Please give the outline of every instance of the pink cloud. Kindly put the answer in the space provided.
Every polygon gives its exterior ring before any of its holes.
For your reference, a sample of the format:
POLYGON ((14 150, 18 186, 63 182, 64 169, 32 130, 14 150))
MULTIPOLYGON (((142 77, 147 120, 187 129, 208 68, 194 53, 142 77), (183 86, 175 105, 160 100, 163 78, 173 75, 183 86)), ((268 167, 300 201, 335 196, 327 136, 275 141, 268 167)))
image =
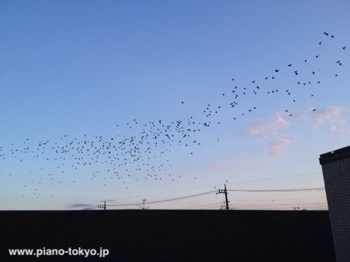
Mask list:
POLYGON ((295 135, 285 134, 285 130, 289 127, 290 121, 285 119, 284 113, 280 112, 276 112, 271 119, 267 120, 260 119, 251 124, 244 133, 249 136, 251 136, 261 140, 268 140, 269 154, 273 156, 280 156, 284 154, 286 146, 290 145, 293 140, 298 136, 295 135), (284 130, 283 134, 280 132, 284 130))
POLYGON ((219 164, 208 164, 206 168, 209 170, 216 170, 221 169, 221 165, 219 164))
POLYGON ((288 118, 283 112, 276 112, 272 118, 267 120, 261 119, 254 121, 244 132, 244 134, 261 140, 268 140, 269 154, 273 156, 280 156, 284 154, 286 148, 299 136, 288 132, 288 129, 291 125, 301 121, 316 128, 323 127, 327 127, 332 131, 340 133, 345 133, 350 135, 350 130, 346 125, 347 123, 345 114, 349 113, 349 109, 338 106, 331 106, 326 108, 314 110, 312 107, 298 112, 293 112, 293 117, 288 118))
POLYGON ((269 143, 269 154, 275 156, 280 156, 284 154, 285 152, 285 147, 291 144, 291 139, 284 138, 280 138, 275 140, 274 140, 269 143))
POLYGON ((341 133, 344 133, 346 129, 345 127, 346 125, 346 120, 343 116, 343 113, 347 111, 347 110, 337 106, 331 106, 331 107, 323 109, 318 112, 317 112, 316 116, 314 120, 314 124, 317 126, 329 125, 330 126, 330 130, 341 133))
POLYGON ((306 124, 310 124, 317 128, 321 127, 328 126, 330 130, 335 132, 342 133, 347 132, 346 127, 347 122, 344 114, 348 113, 349 109, 338 106, 331 106, 326 108, 314 110, 310 109, 302 110, 304 111, 295 114, 297 120, 304 120, 306 124))
POLYGON ((317 126, 319 126, 325 124, 325 123, 335 121, 333 120, 338 119, 342 111, 343 110, 339 107, 335 106, 331 106, 331 107, 323 109, 320 110, 316 112, 316 116, 314 121, 317 126))
POLYGON ((268 121, 260 119, 255 121, 252 125, 251 124, 245 132, 246 135, 253 136, 262 139, 266 139, 266 138, 278 136, 279 132, 280 129, 285 128, 289 125, 289 122, 283 117, 281 113, 276 113, 272 119, 268 121))

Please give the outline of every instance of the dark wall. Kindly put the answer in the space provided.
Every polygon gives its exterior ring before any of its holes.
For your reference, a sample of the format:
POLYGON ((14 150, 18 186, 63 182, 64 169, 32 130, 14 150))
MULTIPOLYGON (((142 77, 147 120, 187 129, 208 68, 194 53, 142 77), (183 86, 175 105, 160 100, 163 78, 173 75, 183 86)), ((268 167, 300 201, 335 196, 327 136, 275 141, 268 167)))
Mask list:
POLYGON ((0 211, 0 261, 156 261, 335 261, 333 245, 328 212, 324 211, 212 211, 163 210, 103 210, 99 211, 0 211), (99 251, 100 247, 109 249, 109 255, 105 258, 92 257, 86 258, 66 255, 62 257, 52 256, 43 256, 39 258, 26 256, 9 257, 7 248, 44 248, 48 249, 93 248, 99 251))

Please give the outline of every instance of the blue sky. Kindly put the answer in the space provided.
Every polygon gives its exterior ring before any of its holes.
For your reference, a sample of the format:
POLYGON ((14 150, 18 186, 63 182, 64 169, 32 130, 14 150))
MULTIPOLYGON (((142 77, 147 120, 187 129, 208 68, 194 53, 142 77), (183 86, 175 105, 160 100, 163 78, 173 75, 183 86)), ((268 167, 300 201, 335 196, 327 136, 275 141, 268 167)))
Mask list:
MULTIPOLYGON (((318 158, 320 154, 349 145, 350 21, 348 14, 350 4, 346 1, 220 1, 46 1, 2 1, 0 5, 0 115, 1 119, 0 134, 0 209, 70 209, 91 208, 105 200, 111 205, 136 203, 174 198, 222 189, 225 183, 230 190, 259 189, 318 188, 324 186, 318 158)), ((230 191, 231 207, 239 209, 289 209, 296 207, 311 209, 327 209, 325 191, 255 193, 230 191)), ((213 193, 200 197, 149 205, 149 208, 220 208, 224 196, 213 193)))

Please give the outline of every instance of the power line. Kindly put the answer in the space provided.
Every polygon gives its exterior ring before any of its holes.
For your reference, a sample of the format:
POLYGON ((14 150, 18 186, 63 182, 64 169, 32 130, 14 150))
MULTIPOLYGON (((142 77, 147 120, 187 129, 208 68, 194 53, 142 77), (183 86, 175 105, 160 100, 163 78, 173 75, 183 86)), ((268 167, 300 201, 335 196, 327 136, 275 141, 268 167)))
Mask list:
MULTIPOLYGON (((268 177, 259 179, 243 180, 238 180, 233 182, 227 183, 225 184, 228 185, 256 182, 272 180, 285 179, 289 179, 297 177, 310 176, 322 175, 323 174, 317 171, 313 171, 315 172, 311 172, 295 175, 286 176, 272 177, 268 177)), ((161 193, 157 193, 149 195, 148 196, 148 197, 152 196, 161 195, 172 193, 177 193, 181 192, 197 190, 211 188, 215 188, 219 186, 221 186, 221 184, 212 184, 212 185, 197 187, 193 187, 183 190, 169 191, 161 193)), ((144 197, 141 194, 140 198, 144 197)), ((127 198, 123 198, 125 199, 129 198, 128 196, 127 198)))
MULTIPOLYGON (((174 198, 161 200, 146 202, 148 204, 155 204, 167 202, 176 201, 202 196, 214 193, 217 190, 212 190, 214 191, 210 191, 197 194, 185 196, 174 198)), ((138 206, 144 204, 143 201, 142 203, 137 203, 123 204, 107 205, 110 206, 138 206)))
MULTIPOLYGON (((274 198, 273 201, 292 201, 299 200, 316 199, 321 199, 325 200, 327 198, 325 197, 302 197, 298 198, 274 198)), ((238 199, 234 202, 264 202, 272 200, 270 199, 253 199, 249 198, 251 199, 238 199)))
POLYGON ((231 190, 227 190, 227 191, 244 192, 292 192, 309 191, 322 191, 326 188, 322 187, 320 188, 305 188, 295 189, 297 188, 289 189, 277 189, 261 190, 257 189, 249 190, 237 190, 233 189, 231 190))
POLYGON ((202 196, 214 193, 215 192, 217 191, 215 189, 214 191, 210 191, 202 193, 186 196, 175 198, 163 200, 147 202, 147 204, 153 204, 166 202, 175 201, 186 199, 202 196))
POLYGON ((320 191, 324 190, 324 187, 318 188, 303 188, 281 189, 268 189, 264 190, 254 189, 226 189, 226 186, 225 189, 220 191, 214 190, 196 194, 179 197, 167 199, 153 201, 145 202, 145 201, 137 203, 121 204, 114 204, 104 205, 103 208, 106 208, 106 206, 113 207, 119 207, 136 206, 140 207, 140 205, 150 204, 154 204, 163 203, 182 200, 187 199, 203 196, 215 193, 227 193, 225 194, 226 200, 226 209, 228 209, 228 206, 227 191, 242 192, 250 192, 250 193, 254 192, 258 193, 273 192, 290 192, 311 191, 320 191))

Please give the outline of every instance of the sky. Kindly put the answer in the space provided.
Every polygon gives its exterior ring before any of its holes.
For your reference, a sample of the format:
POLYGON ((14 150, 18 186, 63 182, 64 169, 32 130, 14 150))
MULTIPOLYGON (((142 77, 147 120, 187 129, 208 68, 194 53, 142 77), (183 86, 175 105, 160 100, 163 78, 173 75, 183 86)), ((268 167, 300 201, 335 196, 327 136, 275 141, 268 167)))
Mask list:
POLYGON ((0 187, 0 210, 58 210, 95 209, 106 201, 108 209, 221 209, 224 203, 224 193, 216 194, 227 186, 230 209, 328 209, 319 155, 349 145, 350 131, 350 56, 350 3, 346 1, 75 1, 5 1, 0 2, 0 187))

